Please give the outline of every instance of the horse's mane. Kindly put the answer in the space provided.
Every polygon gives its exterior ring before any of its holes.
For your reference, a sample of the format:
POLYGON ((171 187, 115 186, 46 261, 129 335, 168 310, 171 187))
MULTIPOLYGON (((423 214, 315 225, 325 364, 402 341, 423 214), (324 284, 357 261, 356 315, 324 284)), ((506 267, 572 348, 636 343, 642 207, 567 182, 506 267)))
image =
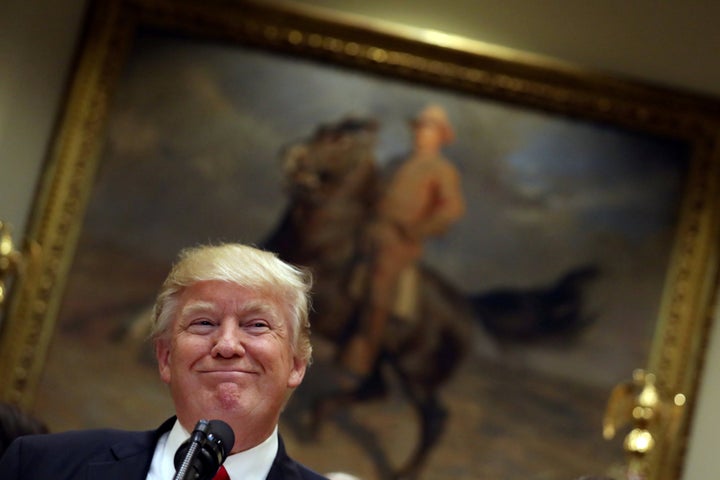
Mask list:
POLYGON ((344 263, 357 254, 364 230, 373 214, 378 185, 378 171, 374 151, 376 141, 377 123, 372 120, 349 118, 335 124, 321 125, 312 136, 283 148, 281 154, 288 204, 280 222, 263 244, 267 248, 277 252, 288 261, 303 263, 311 267, 329 263, 344 263))

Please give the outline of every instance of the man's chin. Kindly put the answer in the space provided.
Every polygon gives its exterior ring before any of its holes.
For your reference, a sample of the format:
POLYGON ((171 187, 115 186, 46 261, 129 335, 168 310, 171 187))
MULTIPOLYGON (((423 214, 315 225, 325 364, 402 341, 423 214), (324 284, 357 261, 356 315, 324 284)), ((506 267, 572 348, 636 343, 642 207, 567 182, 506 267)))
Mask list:
POLYGON ((235 382, 223 382, 216 386, 213 397, 221 411, 233 410, 237 410, 241 408, 241 403, 243 394, 243 390, 235 382))

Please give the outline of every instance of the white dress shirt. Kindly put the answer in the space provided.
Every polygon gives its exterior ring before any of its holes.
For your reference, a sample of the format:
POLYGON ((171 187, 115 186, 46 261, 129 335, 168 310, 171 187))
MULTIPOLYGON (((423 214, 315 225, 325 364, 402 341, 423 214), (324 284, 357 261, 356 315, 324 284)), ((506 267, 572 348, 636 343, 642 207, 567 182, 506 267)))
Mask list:
MULTIPOLYGON (((278 450, 277 425, 272 434, 262 443, 248 450, 228 456, 223 464, 232 480, 265 480, 269 472, 278 450)), ((161 436, 156 446, 149 471, 146 480, 172 480, 176 472, 174 461, 175 453, 182 443, 190 437, 190 433, 185 430, 180 423, 176 420, 172 429, 161 436)))

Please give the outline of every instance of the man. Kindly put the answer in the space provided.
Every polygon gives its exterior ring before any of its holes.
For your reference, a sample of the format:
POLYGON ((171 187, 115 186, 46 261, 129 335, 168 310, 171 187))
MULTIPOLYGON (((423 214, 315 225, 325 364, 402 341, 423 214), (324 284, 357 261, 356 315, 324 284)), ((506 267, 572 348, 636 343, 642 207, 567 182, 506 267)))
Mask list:
POLYGON ((200 419, 225 421, 234 430, 235 442, 223 465, 233 480, 321 480, 325 478, 291 459, 286 453, 278 432, 279 416, 290 395, 302 380, 311 357, 310 328, 308 319, 310 279, 306 273, 279 260, 274 254, 238 243, 185 249, 165 281, 158 296, 153 315, 153 339, 161 379, 168 384, 176 410, 176 416, 168 420, 157 431, 133 432, 110 430, 84 431, 25 437, 14 442, 0 461, 2 479, 12 480, 127 479, 171 480, 175 473, 173 458, 178 448, 189 436, 200 419))
POLYGON ((412 320, 417 299, 415 270, 411 269, 422 256, 424 242, 427 238, 443 234, 465 213, 465 206, 459 174, 453 164, 442 155, 441 148, 453 140, 454 134, 444 109, 433 104, 424 109, 412 122, 414 136, 412 153, 396 170, 381 197, 377 206, 376 219, 370 229, 369 275, 367 282, 368 305, 360 316, 358 332, 349 342, 341 357, 341 362, 349 374, 351 383, 365 377, 372 369, 381 348, 386 325, 390 316, 412 320))

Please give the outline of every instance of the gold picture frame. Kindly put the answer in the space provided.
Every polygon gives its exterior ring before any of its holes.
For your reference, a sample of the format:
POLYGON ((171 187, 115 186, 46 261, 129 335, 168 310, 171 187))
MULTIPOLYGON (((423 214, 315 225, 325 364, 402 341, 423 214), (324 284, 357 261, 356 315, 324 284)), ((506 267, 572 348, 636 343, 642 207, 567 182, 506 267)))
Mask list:
POLYGON ((649 427, 657 443, 640 461, 650 480, 679 480, 705 353, 705 344, 718 288, 718 247, 720 243, 720 148, 720 104, 715 100, 588 71, 550 60, 494 48, 450 35, 381 24, 288 3, 209 0, 112 0, 95 2, 92 6, 62 118, 37 192, 27 237, 38 243, 43 255, 39 267, 19 278, 13 287, 0 340, 0 392, 3 399, 32 409, 42 374, 101 157, 107 120, 117 83, 139 29, 150 28, 190 37, 237 45, 334 66, 527 109, 646 134, 682 143, 691 152, 685 175, 683 195, 651 349, 644 369, 652 373, 664 402, 650 406, 661 419, 649 427), (683 403, 677 398, 685 398, 684 406, 660 416, 661 406, 683 403))

